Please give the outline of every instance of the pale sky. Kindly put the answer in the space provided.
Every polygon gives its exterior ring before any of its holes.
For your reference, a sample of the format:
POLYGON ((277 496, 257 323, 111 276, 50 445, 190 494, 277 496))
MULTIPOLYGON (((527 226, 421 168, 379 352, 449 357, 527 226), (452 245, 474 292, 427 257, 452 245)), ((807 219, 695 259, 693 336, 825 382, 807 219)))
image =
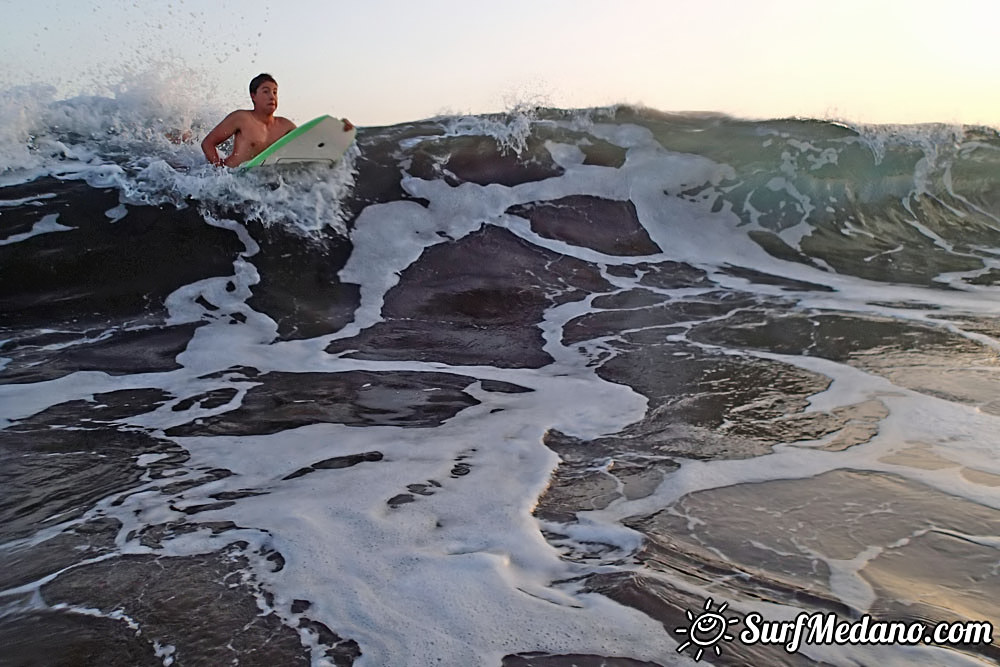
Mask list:
POLYGON ((259 0, 0 0, 0 89, 33 81, 56 85, 64 95, 101 92, 102 83, 115 83, 124 68, 141 71, 151 60, 168 60, 167 70, 190 79, 174 84, 224 105, 248 106, 247 81, 261 70, 273 73, 280 85, 279 113, 299 123, 326 112, 369 126, 415 120, 445 112, 491 113, 524 101, 569 108, 636 102, 665 111, 716 111, 754 118, 801 116, 879 123, 954 122, 1000 125, 1000 48, 996 47, 1000 12, 999 0, 704 0, 696 3, 689 0, 512 0, 490 4, 439 0, 287 0, 278 3, 259 0))

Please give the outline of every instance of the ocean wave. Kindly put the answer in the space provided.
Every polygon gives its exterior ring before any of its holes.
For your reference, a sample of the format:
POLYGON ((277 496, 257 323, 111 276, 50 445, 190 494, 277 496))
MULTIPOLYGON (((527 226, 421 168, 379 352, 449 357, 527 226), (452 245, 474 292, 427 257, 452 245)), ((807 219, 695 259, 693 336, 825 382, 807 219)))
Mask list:
MULTIPOLYGON (((356 146, 336 168, 229 170, 205 165, 195 142, 216 116, 199 106, 176 110, 152 88, 61 100, 43 88, 17 91, 29 114, 4 107, 0 188, 0 455, 6 494, 0 503, 1 631, 25 662, 87 642, 102 655, 146 655, 151 662, 306 661, 321 665, 676 664, 678 628, 711 598, 728 609, 782 620, 800 612, 1000 622, 993 591, 998 478, 995 450, 1000 256, 995 131, 937 126, 878 128, 807 119, 746 120, 718 114, 676 114, 626 106, 591 109, 514 108, 502 114, 445 116, 359 131, 356 146)), ((838 664, 969 664, 993 658, 993 647, 806 646, 800 659, 838 664)), ((727 658, 752 665, 789 660, 782 648, 723 645, 727 658)))

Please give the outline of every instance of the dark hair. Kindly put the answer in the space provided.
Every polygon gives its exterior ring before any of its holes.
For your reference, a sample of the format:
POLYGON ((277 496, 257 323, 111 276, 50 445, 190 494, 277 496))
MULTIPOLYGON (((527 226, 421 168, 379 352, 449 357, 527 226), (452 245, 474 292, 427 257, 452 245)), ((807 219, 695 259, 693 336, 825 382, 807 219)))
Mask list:
POLYGON ((276 81, 269 73, 261 73, 255 77, 250 81, 249 88, 250 94, 254 95, 261 84, 268 82, 278 85, 276 81))

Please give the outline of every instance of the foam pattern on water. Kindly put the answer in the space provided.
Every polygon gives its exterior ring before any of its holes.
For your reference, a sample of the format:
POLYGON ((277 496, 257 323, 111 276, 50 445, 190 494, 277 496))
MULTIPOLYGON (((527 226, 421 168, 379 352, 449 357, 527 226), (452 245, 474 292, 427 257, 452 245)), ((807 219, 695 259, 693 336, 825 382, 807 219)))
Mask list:
MULTIPOLYGON (((487 225, 507 230, 528 244, 607 269, 674 260, 702 270, 720 289, 731 288, 811 314, 832 310, 935 325, 974 338, 952 315, 995 315, 1000 307, 995 288, 967 285, 954 292, 916 284, 898 285, 776 257, 754 241, 732 204, 716 206, 742 174, 732 163, 668 148, 648 126, 590 117, 544 122, 530 117, 440 120, 445 136, 490 136, 503 148, 521 152, 535 122, 576 132, 625 150, 621 167, 586 164, 580 144, 552 140, 545 146, 562 175, 512 186, 449 183, 404 175, 400 187, 415 200, 368 205, 348 230, 354 249, 339 278, 360 287, 361 305, 344 331, 313 339, 277 341, 277 322, 246 303, 261 277, 253 261, 259 249, 244 224, 225 214, 232 209, 271 224, 285 217, 304 232, 330 228, 348 234, 340 204, 353 187, 353 157, 331 174, 306 169, 294 174, 220 171, 198 165, 191 145, 145 159, 131 155, 142 142, 163 143, 123 121, 96 120, 142 102, 88 99, 55 105, 29 93, 50 114, 42 129, 16 117, 1 145, 19 174, 49 173, 119 190, 122 203, 187 205, 189 198, 209 212, 208 223, 234 231, 246 246, 231 274, 178 288, 166 301, 170 324, 204 322, 178 359, 180 370, 114 377, 102 372, 84 372, 24 386, 0 385, 0 417, 10 422, 55 404, 124 388, 160 388, 177 398, 126 423, 159 435, 174 427, 237 410, 256 381, 222 373, 237 366, 265 373, 448 372, 469 378, 464 391, 477 402, 434 428, 314 424, 270 434, 173 437, 190 455, 185 471, 224 469, 233 473, 165 499, 161 481, 149 479, 118 502, 102 501, 86 515, 121 520, 118 553, 178 556, 217 551, 222 541, 246 540, 254 553, 280 552, 285 567, 273 572, 261 557, 252 568, 273 599, 258 602, 294 622, 293 600, 311 600, 310 615, 361 646, 359 665, 497 665, 505 655, 522 652, 579 653, 678 662, 675 638, 652 618, 577 585, 584 574, 637 571, 691 589, 691 580, 647 570, 627 557, 641 548, 643 536, 623 524, 631 517, 651 515, 696 492, 744 484, 806 478, 845 469, 890 473, 983 506, 1000 509, 997 489, 961 476, 962 467, 1000 476, 995 454, 997 415, 906 388, 883 376, 831 360, 715 346, 722 353, 777 361, 831 378, 829 388, 810 397, 811 411, 832 410, 876 398, 889 408, 877 435, 863 446, 830 452, 805 442, 779 444, 770 454, 732 460, 686 459, 645 498, 616 500, 600 510, 582 511, 573 525, 536 519, 531 513, 561 460, 542 441, 552 430, 586 440, 617 432, 642 418, 648 401, 633 389, 600 378, 594 369, 598 348, 565 345, 560 334, 569 321, 594 309, 591 300, 551 307, 540 323, 552 364, 539 369, 449 365, 441 362, 363 360, 321 351, 333 340, 350 337, 380 323, 386 295, 429 247, 462 239, 487 225), (543 236, 507 209, 578 195, 634 204, 641 225, 661 253, 623 258, 543 236), (200 521, 232 521, 238 528, 220 536, 201 531, 175 536, 154 550, 128 535, 181 517, 184 511, 246 488, 264 492, 197 514, 200 521), (923 469, 886 461, 913 440, 925 443, 957 465, 923 469), (830 289, 823 291, 756 282, 726 271, 734 266, 830 289), (378 451, 381 460, 294 476, 323 460, 378 451), (175 409, 183 398, 221 389, 237 389, 228 403, 175 409), (585 563, 562 557, 562 548, 585 550, 596 542, 613 549, 585 563), (504 381, 533 391, 508 394, 485 389, 485 381, 504 381), (238 325, 208 313, 199 299, 244 318, 238 325), (703 201, 671 195, 696 188, 713 194, 703 201), (66 144, 70 133, 111 137, 66 144), (469 474, 451 475, 457 460, 469 465, 469 474), (413 502, 386 504, 409 489, 413 502), (542 529, 562 536, 547 540, 542 529), (898 307, 903 302, 934 307, 898 307)), ((808 657, 838 663, 910 664, 931 658, 956 665, 973 662, 950 651, 810 647, 808 657)), ((800 175, 789 158, 787 179, 769 179, 767 187, 801 210, 781 235, 795 250, 813 233, 820 202, 793 184, 800 175)), ((844 604, 863 611, 874 597, 858 574, 864 560, 831 562, 830 588, 844 604)), ((742 612, 762 609, 771 618, 791 617, 796 609, 744 598, 733 605, 742 612)), ((815 170, 838 164, 836 151, 799 143, 815 170)), ((925 191, 929 171, 920 166, 901 196, 909 202, 925 191)), ((615 274, 612 295, 643 287, 640 279, 615 274)), ((863 135, 879 162, 885 159, 887 139, 863 135)), ((54 217, 29 234, 60 232, 54 217)), ((43 540, 66 526, 53 526, 33 539, 43 540)), ((158 647, 166 664, 173 650, 158 647)))

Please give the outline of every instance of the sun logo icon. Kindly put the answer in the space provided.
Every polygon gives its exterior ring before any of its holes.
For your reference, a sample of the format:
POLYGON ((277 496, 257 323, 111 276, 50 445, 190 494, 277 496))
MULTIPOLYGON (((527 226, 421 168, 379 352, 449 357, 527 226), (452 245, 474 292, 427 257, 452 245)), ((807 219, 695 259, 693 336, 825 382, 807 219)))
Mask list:
POLYGON ((712 648, 717 656, 722 655, 718 643, 723 640, 732 641, 735 637, 727 633, 728 626, 739 622, 738 618, 726 618, 723 614, 729 603, 723 603, 716 611, 712 610, 713 601, 710 597, 706 602, 704 609, 697 617, 690 610, 686 610, 686 615, 691 624, 686 627, 679 627, 674 631, 679 634, 686 634, 689 639, 678 647, 677 652, 681 653, 690 646, 696 646, 694 660, 699 662, 706 648, 712 648))

